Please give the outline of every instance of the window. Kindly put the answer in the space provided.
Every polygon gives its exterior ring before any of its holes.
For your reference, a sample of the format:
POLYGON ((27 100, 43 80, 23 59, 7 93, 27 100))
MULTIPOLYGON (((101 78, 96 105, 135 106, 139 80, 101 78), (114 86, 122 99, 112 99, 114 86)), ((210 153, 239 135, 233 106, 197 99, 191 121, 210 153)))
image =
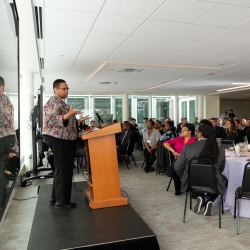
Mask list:
MULTIPOLYGON (((110 101, 111 97, 109 96, 95 96, 95 109, 98 113, 102 119, 105 124, 107 116, 107 115, 111 114, 111 105, 110 101)), ((98 122, 98 118, 96 117, 95 117, 96 122, 98 122)))

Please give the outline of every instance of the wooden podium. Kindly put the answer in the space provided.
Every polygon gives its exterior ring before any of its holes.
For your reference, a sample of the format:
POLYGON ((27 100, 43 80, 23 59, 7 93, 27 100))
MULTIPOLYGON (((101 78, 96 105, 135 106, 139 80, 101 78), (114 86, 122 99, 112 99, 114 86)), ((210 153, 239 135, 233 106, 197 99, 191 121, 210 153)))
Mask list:
POLYGON ((89 186, 89 190, 84 190, 89 200, 89 206, 94 209, 117 206, 128 205, 128 199, 121 196, 120 184, 120 180, 118 166, 116 144, 115 137, 115 133, 121 132, 121 127, 120 123, 118 123, 84 135, 83 134, 82 139, 85 140, 86 152, 89 161, 91 166, 91 172, 92 182, 88 181, 89 186))

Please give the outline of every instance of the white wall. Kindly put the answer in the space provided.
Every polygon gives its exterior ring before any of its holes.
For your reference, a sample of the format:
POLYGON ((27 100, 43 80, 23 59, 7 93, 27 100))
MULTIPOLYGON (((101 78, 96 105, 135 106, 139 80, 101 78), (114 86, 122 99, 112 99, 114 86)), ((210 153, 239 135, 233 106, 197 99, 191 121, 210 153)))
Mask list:
POLYGON ((250 118, 250 108, 249 110, 250 104, 250 100, 248 99, 221 99, 220 102, 220 114, 222 114, 226 108, 229 114, 229 110, 232 109, 234 110, 234 114, 240 119, 241 119, 244 117, 250 118))
POLYGON ((33 154, 32 152, 33 148, 32 141, 32 130, 30 118, 30 112, 34 107, 34 83, 33 74, 34 73, 30 72, 21 71, 21 75, 22 77, 20 87, 20 147, 20 152, 21 160, 24 156, 24 163, 27 168, 25 170, 27 171, 32 169, 32 160, 28 157, 33 154))
POLYGON ((218 118, 220 115, 220 97, 216 95, 207 95, 209 96, 204 96, 203 101, 203 118, 209 118, 214 117, 218 118))

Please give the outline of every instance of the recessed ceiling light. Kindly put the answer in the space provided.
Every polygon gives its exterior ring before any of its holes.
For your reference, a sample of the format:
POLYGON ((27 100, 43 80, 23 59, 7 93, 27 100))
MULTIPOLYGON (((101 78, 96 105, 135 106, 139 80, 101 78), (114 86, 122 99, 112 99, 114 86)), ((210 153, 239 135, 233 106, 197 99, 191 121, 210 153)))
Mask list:
POLYGON ((114 85, 118 83, 119 82, 101 82, 98 84, 109 85, 114 85))
POLYGON ((225 91, 230 90, 243 88, 250 87, 250 85, 244 85, 246 86, 242 86, 229 88, 217 90, 218 92, 223 91, 225 91))
POLYGON ((163 83, 159 85, 154 86, 143 90, 141 91, 144 91, 156 88, 166 85, 176 82, 183 80, 184 79, 179 79, 175 80, 168 82, 163 83))

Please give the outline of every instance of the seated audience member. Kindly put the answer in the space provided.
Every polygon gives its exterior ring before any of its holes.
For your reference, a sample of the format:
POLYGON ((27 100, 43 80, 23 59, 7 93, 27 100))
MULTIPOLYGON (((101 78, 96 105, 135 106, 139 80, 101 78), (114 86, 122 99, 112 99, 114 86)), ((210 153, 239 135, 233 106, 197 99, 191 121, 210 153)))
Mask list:
POLYGON ((164 132, 163 131, 163 128, 160 121, 158 120, 156 120, 154 127, 156 129, 160 132, 161 136, 164 132))
POLYGON ((205 119, 203 119, 200 121, 200 125, 206 125, 204 124, 211 126, 212 126, 212 124, 209 120, 205 119))
POLYGON ((217 120, 217 125, 218 127, 222 127, 222 120, 223 119, 219 118, 217 120))
POLYGON ((226 129, 226 125, 228 120, 230 119, 226 118, 223 118, 222 121, 222 125, 221 126, 225 129, 226 129))
POLYGON ((165 130, 166 132, 162 135, 161 136, 157 146, 156 155, 157 153, 157 162, 158 172, 160 173, 164 173, 164 172, 168 175, 169 175, 169 171, 170 165, 173 159, 172 154, 169 156, 168 152, 163 145, 164 141, 173 139, 177 137, 177 134, 174 128, 174 123, 171 121, 167 121, 165 124, 165 130))
POLYGON ((226 137, 226 136, 225 132, 223 128, 216 125, 217 123, 217 118, 211 118, 210 121, 213 127, 214 131, 216 135, 216 138, 222 138, 222 139, 226 137))
POLYGON ((130 121, 130 129, 134 134, 134 145, 135 143, 134 147, 137 148, 139 148, 139 142, 141 139, 139 131, 138 126, 136 123, 136 119, 135 118, 131 118, 130 121))
MULTIPOLYGON (((194 125, 190 123, 186 123, 183 127, 181 134, 181 136, 164 142, 164 146, 173 153, 173 154, 176 160, 177 159, 185 145, 191 144, 196 142, 194 137, 195 129, 194 125)), ((173 167, 171 171, 171 174, 174 181, 175 189, 175 195, 180 195, 181 193, 181 182, 179 177, 175 172, 173 167)))
POLYGON ((239 129, 244 130, 244 129, 246 126, 246 120, 244 117, 241 121, 241 123, 239 129))
POLYGON ((244 129, 244 133, 246 136, 246 132, 249 127, 250 129, 250 118, 247 118, 246 121, 246 125, 244 129))
POLYGON ((187 118, 181 118, 181 124, 180 122, 177 126, 177 133, 180 134, 182 129, 185 125, 187 122, 187 118))
MULTIPOLYGON (((121 133, 122 132, 117 132, 119 133, 115 133, 115 140, 117 141, 121 133)), ((122 129, 122 120, 119 120, 119 122, 121 126, 121 131, 122 129)))
POLYGON ((194 117, 194 121, 193 124, 196 128, 196 124, 197 125, 201 124, 198 122, 198 117, 194 117))
POLYGON ((224 139, 222 140, 228 140, 232 141, 237 142, 238 135, 237 132, 235 122, 231 120, 228 120, 226 124, 226 129, 225 131, 226 135, 224 139))
POLYGON ((244 142, 244 130, 238 128, 240 128, 240 120, 239 119, 235 119, 234 121, 236 126, 237 133, 238 135, 236 143, 237 142, 244 142))
MULTIPOLYGON (((181 191, 184 192, 186 191, 188 178, 188 166, 189 162, 193 157, 197 157, 206 159, 210 159, 214 164, 215 171, 215 175, 217 180, 218 190, 222 196, 223 194, 224 196, 227 183, 227 179, 221 173, 223 172, 225 165, 225 153, 224 149, 220 149, 216 140, 214 131, 212 127, 207 125, 201 125, 196 133, 197 142, 191 145, 187 145, 182 151, 180 155, 176 161, 174 165, 174 169, 180 179, 181 177, 181 191)), ((213 215, 212 214, 213 201, 217 198, 218 194, 205 194, 214 190, 204 187, 199 187, 205 192, 197 193, 193 193, 193 197, 197 197, 197 202, 194 206, 193 212, 199 214, 201 207, 206 206, 204 215, 207 216, 213 215)))
POLYGON ((93 119, 90 123, 89 129, 91 130, 95 130, 93 131, 98 130, 100 129, 98 128, 97 128, 94 120, 93 119))
POLYGON ((245 136, 246 134, 247 138, 248 144, 250 144, 250 129, 249 127, 246 131, 245 136))
POLYGON ((83 122, 78 122, 78 131, 80 132, 86 130, 90 129, 89 128, 89 126, 85 124, 85 121, 81 121, 83 122))
POLYGON ((176 132, 175 128, 174 130, 174 123, 171 121, 167 121, 166 123, 165 121, 165 125, 164 129, 165 133, 161 135, 160 140, 161 141, 171 140, 172 139, 177 137, 179 135, 176 132))
MULTIPOLYGON (((167 116, 164 120, 164 124, 163 131, 165 133, 168 131, 166 130, 165 129, 165 125, 168 121, 172 121, 174 125, 174 121, 172 120, 168 117, 167 116)), ((172 129, 176 131, 177 130, 175 126, 173 126, 172 129)))
MULTIPOLYGON (((47 152, 49 147, 48 146, 46 142, 44 141, 42 140, 44 139, 39 139, 38 142, 38 156, 39 160, 38 161, 38 166, 36 167, 42 167, 43 165, 43 158, 45 158, 45 156, 44 152, 47 152)), ((42 137, 43 136, 39 137, 42 138, 42 137)))
POLYGON ((154 164, 156 157, 155 150, 156 152, 157 144, 160 138, 160 134, 158 130, 154 129, 154 122, 151 120, 149 120, 147 124, 147 129, 143 134, 144 151, 144 156, 146 163, 146 167, 144 167, 144 170, 146 173, 155 171, 153 170, 155 169, 151 166, 154 164))
POLYGON ((134 133, 130 129, 130 125, 128 121, 124 121, 122 125, 122 130, 123 130, 120 135, 116 142, 117 149, 117 153, 118 155, 123 154, 127 153, 126 152, 129 141, 134 138, 134 133))
POLYGON ((139 128, 141 134, 143 134, 143 132, 147 129, 147 125, 148 119, 146 116, 143 121, 143 125, 139 128))

